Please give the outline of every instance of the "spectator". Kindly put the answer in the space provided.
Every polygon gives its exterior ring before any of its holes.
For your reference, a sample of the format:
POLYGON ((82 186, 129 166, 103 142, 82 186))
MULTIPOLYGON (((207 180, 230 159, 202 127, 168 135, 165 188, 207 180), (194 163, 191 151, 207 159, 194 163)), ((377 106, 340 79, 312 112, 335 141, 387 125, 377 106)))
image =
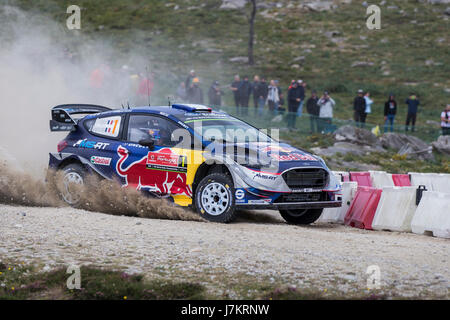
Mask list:
POLYGON ((417 113, 420 102, 418 98, 415 94, 416 93, 412 93, 405 103, 408 105, 407 118, 406 117, 405 131, 408 131, 408 128, 410 123, 412 124, 411 131, 414 132, 415 130, 415 126, 417 113))
POLYGON ((250 96, 252 91, 252 87, 249 81, 248 76, 244 76, 244 79, 241 84, 239 89, 239 93, 240 101, 239 105, 241 109, 240 115, 248 115, 248 105, 250 96))
POLYGON ((306 82, 305 84, 302 80, 298 80, 298 87, 300 98, 299 108, 298 108, 297 112, 297 116, 301 117, 302 116, 304 100, 305 98, 305 90, 306 82))
POLYGON ((176 95, 178 99, 180 99, 182 101, 186 100, 187 96, 187 90, 186 92, 185 82, 181 82, 178 87, 176 91, 176 95))
POLYGON ((284 105, 284 95, 283 95, 281 87, 279 85, 279 81, 277 80, 275 80, 275 85, 276 85, 278 90, 279 100, 277 111, 283 110, 284 112, 284 108, 281 107, 284 105))
POLYGON ((234 102, 237 109, 238 111, 240 99, 239 96, 239 88, 241 83, 239 75, 235 75, 234 80, 231 84, 230 88, 233 93, 234 98, 234 102))
POLYGON ((269 109, 272 114, 275 114, 278 109, 279 102, 280 100, 278 87, 276 85, 274 80, 270 80, 270 84, 268 87, 268 98, 267 96, 268 105, 269 109))
POLYGON ((186 90, 190 90, 188 89, 191 88, 192 84, 192 80, 197 77, 196 76, 195 70, 191 70, 186 80, 185 81, 185 86, 186 90))
POLYGON ((251 88, 253 93, 254 111, 255 116, 257 114, 258 102, 258 98, 257 93, 259 89, 260 80, 258 75, 255 75, 254 78, 252 85, 251 83, 251 88))
POLYGON ((385 123, 384 128, 384 132, 387 132, 388 127, 388 123, 390 123, 390 132, 393 132, 394 122, 395 117, 397 110, 397 104, 395 100, 394 94, 390 94, 388 100, 385 104, 384 109, 384 119, 385 123))
POLYGON ((307 100, 306 107, 308 113, 310 118, 310 133, 315 133, 319 132, 318 127, 318 119, 320 112, 320 108, 318 105, 318 98, 315 90, 313 90, 310 98, 307 100))
POLYGON ((318 104, 320 108, 319 119, 319 131, 322 133, 327 133, 332 123, 333 113, 333 109, 335 105, 335 101, 330 97, 328 92, 326 90, 323 95, 318 102, 318 104))
POLYGON ((189 103, 198 104, 203 104, 203 92, 201 88, 199 86, 200 80, 196 77, 192 79, 192 83, 190 87, 187 92, 188 92, 188 99, 189 103))
POLYGON ((209 104, 212 106, 221 106, 221 96, 223 95, 223 91, 220 88, 218 80, 214 81, 209 90, 208 94, 209 100, 209 104))
POLYGON ((263 113, 268 94, 268 86, 264 77, 262 77, 256 92, 254 92, 254 97, 256 93, 257 94, 258 100, 258 116, 261 116, 263 113))
POLYGON ((441 123, 442 133, 444 136, 449 135, 450 135, 450 104, 447 104, 445 109, 441 114, 441 123))
POLYGON ((355 97, 353 105, 354 109, 354 119, 356 123, 357 127, 362 127, 364 126, 365 118, 365 114, 366 104, 365 100, 363 96, 364 95, 363 90, 359 89, 357 97, 355 97))
POLYGON ((140 75, 140 81, 137 94, 138 94, 138 100, 140 105, 150 104, 150 98, 154 85, 153 77, 151 75, 150 79, 146 77, 143 73, 138 74, 140 75))
POLYGON ((300 93, 298 89, 298 82, 294 81, 291 86, 288 92, 288 106, 287 125, 289 129, 291 129, 295 128, 296 122, 296 114, 299 106, 300 100, 300 93))
POLYGON ((367 116, 371 113, 372 109, 371 110, 371 105, 372 105, 374 101, 370 97, 370 92, 366 92, 366 94, 364 96, 365 101, 366 105, 366 107, 364 113, 363 120, 363 124, 365 124, 367 116))

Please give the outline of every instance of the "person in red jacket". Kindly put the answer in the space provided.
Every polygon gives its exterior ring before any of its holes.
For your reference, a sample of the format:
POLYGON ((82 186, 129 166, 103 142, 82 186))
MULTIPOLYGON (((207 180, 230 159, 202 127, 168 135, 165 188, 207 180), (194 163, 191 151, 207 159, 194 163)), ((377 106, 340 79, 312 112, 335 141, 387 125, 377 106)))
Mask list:
POLYGON ((141 104, 150 104, 149 98, 150 98, 154 85, 153 77, 151 75, 150 79, 146 77, 141 73, 140 76, 140 81, 137 94, 138 95, 138 99, 141 104))

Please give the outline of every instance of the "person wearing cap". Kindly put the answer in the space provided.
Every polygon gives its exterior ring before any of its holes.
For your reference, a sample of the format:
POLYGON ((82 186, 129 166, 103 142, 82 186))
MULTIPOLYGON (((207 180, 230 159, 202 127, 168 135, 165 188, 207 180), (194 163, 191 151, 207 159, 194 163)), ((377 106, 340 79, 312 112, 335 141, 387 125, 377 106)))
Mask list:
POLYGON ((356 96, 353 103, 354 113, 354 119, 358 127, 364 127, 365 118, 366 102, 364 98, 364 93, 362 89, 360 89, 359 88, 357 98, 356 96))
POLYGON ((196 77, 195 70, 191 70, 186 80, 185 81, 185 86, 187 90, 192 86, 192 80, 196 77))
POLYGON ((384 109, 384 119, 385 123, 384 128, 384 132, 387 132, 388 128, 388 124, 390 124, 390 132, 393 132, 394 122, 395 117, 397 110, 397 103, 393 94, 391 93, 389 96, 388 100, 385 104, 384 109))
POLYGON ((328 92, 326 91, 325 90, 323 96, 319 99, 318 104, 320 108, 319 117, 319 123, 318 128, 319 132, 324 133, 326 133, 330 127, 332 123, 333 113, 333 109, 335 105, 335 101, 330 97, 328 92))
POLYGON ((415 93, 411 93, 410 97, 404 102, 408 105, 407 116, 405 126, 405 130, 407 133, 410 122, 411 122, 411 131, 414 132, 415 130, 415 126, 418 109, 418 107, 420 104, 420 102, 418 98, 415 93))
POLYGON ((290 130, 291 129, 295 128, 296 124, 297 111, 300 103, 300 93, 298 89, 298 84, 295 80, 288 91, 288 109, 287 122, 287 126, 290 130))
POLYGON ((447 104, 445 109, 441 114, 441 123, 442 133, 444 136, 449 135, 450 135, 450 104, 447 104))
POLYGON ((304 100, 305 98, 305 89, 306 83, 301 80, 298 80, 298 88, 300 99, 299 107, 297 111, 297 116, 300 117, 302 116, 304 100))
POLYGON ((201 88, 199 86, 199 82, 200 84, 199 78, 196 77, 192 79, 192 83, 187 92, 188 92, 188 99, 189 103, 198 104, 203 104, 203 92, 201 88))
POLYGON ((223 95, 223 91, 220 88, 219 83, 217 80, 213 82, 208 92, 209 102, 210 105, 213 106, 221 106, 221 96, 223 95))
POLYGON ((306 105, 306 109, 309 115, 310 121, 310 133, 312 134, 318 132, 318 119, 320 112, 320 106, 318 106, 318 98, 315 90, 312 90, 311 97, 307 100, 306 105))

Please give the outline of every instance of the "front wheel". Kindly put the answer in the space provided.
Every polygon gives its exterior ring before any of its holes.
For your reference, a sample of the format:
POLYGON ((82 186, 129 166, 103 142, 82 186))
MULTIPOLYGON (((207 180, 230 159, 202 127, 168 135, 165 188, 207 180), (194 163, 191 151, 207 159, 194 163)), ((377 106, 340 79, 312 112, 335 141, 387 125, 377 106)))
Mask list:
POLYGON ((319 218, 322 213, 323 209, 290 209, 286 210, 279 210, 280 213, 287 223, 292 224, 301 225, 305 225, 310 224, 314 222, 319 218))
POLYGON ((202 179, 195 191, 195 206, 197 211, 201 216, 210 221, 215 222, 227 223, 233 221, 236 217, 234 193, 234 189, 232 180, 228 175, 221 173, 213 173, 202 179))

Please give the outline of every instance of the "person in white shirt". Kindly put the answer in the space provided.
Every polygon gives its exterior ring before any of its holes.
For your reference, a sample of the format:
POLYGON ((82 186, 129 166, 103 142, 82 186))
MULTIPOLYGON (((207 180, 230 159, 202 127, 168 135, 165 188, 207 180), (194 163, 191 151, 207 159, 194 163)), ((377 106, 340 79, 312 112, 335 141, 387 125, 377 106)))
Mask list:
POLYGON ((335 101, 330 97, 328 92, 326 90, 323 95, 319 100, 317 104, 320 107, 319 118, 318 128, 319 132, 325 133, 330 126, 332 122, 333 114, 333 109, 335 105, 335 101))
POLYGON ((374 101, 370 98, 370 92, 366 92, 366 95, 365 93, 364 97, 366 104, 366 106, 364 114, 364 124, 367 116, 367 115, 371 113, 371 105, 372 105, 374 101))
POLYGON ((450 104, 447 104, 446 108, 445 109, 441 114, 441 123, 442 133, 445 137, 445 135, 450 135, 450 104))

